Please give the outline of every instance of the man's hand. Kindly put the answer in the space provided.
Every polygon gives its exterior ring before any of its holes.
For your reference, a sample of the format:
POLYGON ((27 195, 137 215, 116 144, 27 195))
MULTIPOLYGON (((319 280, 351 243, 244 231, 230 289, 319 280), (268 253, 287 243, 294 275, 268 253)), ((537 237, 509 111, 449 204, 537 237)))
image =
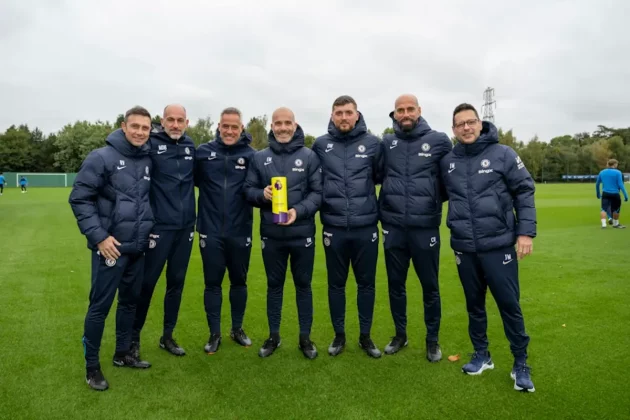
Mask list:
POLYGON ((533 250, 533 242, 531 237, 522 235, 518 236, 516 248, 517 248, 517 257, 519 261, 526 256, 531 254, 533 250))
POLYGON ((122 245, 112 236, 110 236, 101 242, 97 245, 98 249, 103 257, 107 259, 112 259, 116 260, 121 254, 119 250, 115 247, 122 245))
POLYGON ((263 191, 264 193, 264 198, 269 201, 272 201, 272 189, 271 185, 266 186, 263 191))
POLYGON ((296 210, 293 208, 288 210, 288 219, 286 223, 277 223, 280 225, 287 226, 292 224, 295 222, 297 214, 296 215, 296 210))

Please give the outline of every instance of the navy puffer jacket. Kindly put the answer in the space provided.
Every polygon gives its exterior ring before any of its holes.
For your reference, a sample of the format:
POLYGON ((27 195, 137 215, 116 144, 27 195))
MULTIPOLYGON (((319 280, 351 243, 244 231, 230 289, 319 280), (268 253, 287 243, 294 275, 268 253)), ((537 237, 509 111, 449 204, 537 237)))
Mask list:
POLYGON ((536 237, 536 214, 534 197, 535 189, 534 181, 516 152, 508 146, 499 144, 497 129, 494 125, 484 121, 481 135, 474 143, 466 145, 459 142, 441 161, 441 173, 449 200, 447 225, 451 231, 451 247, 457 252, 481 252, 514 246, 518 235, 536 237))
POLYGON ((323 199, 320 211, 320 217, 324 226, 339 227, 349 229, 371 226, 375 226, 378 222, 378 206, 375 185, 380 182, 382 174, 382 157, 381 142, 379 138, 369 133, 363 115, 359 112, 359 118, 354 128, 348 133, 341 133, 331 120, 328 127, 328 133, 316 139, 312 149, 317 153, 322 166, 323 178, 323 199))
POLYGON ((246 186, 246 196, 253 205, 260 208, 261 220, 260 232, 262 236, 278 239, 294 239, 311 237, 315 236, 315 215, 321 205, 322 195, 322 176, 319 160, 315 152, 304 146, 304 133, 299 124, 292 139, 289 143, 279 143, 272 132, 268 133, 269 147, 256 153, 249 168, 246 186), (296 221, 288 226, 282 226, 274 223, 271 202, 265 200, 263 191, 266 186, 271 185, 271 177, 287 177, 287 189, 288 209, 294 208, 296 212, 296 221))
POLYGON ((403 228, 435 228, 440 226, 442 217, 443 187, 440 175, 440 161, 452 148, 452 143, 446 134, 432 130, 424 118, 420 117, 414 128, 408 132, 402 130, 391 113, 395 134, 386 135, 383 140, 384 178, 379 197, 380 215, 382 224, 403 228))
POLYGON ((195 183, 199 189, 197 230, 200 234, 224 237, 232 236, 239 237, 252 237, 253 208, 246 199, 244 191, 244 186, 250 161, 256 150, 250 146, 253 137, 244 131, 238 141, 232 146, 225 145, 217 129, 215 140, 199 146, 196 153, 195 174, 195 183))
POLYGON ((81 232, 87 239, 89 249, 96 250, 98 244, 111 235, 121 244, 118 248, 121 253, 136 253, 143 252, 148 248, 149 236, 154 225, 154 219, 149 199, 151 179, 152 164, 147 144, 137 148, 128 142, 123 131, 119 129, 109 135, 106 140, 107 146, 91 151, 82 164, 76 178, 69 198, 69 202, 81 232))

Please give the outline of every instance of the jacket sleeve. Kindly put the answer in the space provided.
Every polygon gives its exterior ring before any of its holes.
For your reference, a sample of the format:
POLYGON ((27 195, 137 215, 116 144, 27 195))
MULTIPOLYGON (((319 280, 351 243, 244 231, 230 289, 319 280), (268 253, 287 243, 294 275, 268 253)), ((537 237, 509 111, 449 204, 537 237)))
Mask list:
POLYGON ((597 199, 599 199, 601 198, 600 191, 600 185, 602 181, 601 176, 601 171, 598 175, 596 182, 596 195, 597 199))
POLYGON ((385 145, 384 142, 379 140, 377 144, 377 147, 373 162, 373 180, 375 185, 382 184, 384 177, 384 169, 385 165, 384 158, 384 149, 385 145))
POLYGON ((255 156, 251 157, 244 188, 246 200, 252 205, 256 207, 263 207, 270 204, 264 197, 264 191, 265 185, 263 185, 261 174, 255 156))
POLYGON ((308 168, 308 193, 305 198, 294 206, 296 213, 296 220, 312 218, 317 212, 321 205, 323 192, 322 171, 320 160, 316 153, 310 153, 308 168))
POLYGON ((516 231, 517 236, 523 235, 535 238, 537 225, 534 195, 535 191, 535 184, 530 174, 517 154, 512 148, 507 148, 505 155, 505 171, 504 176, 509 190, 513 198, 514 207, 516 211, 517 224, 516 231))
POLYGON ((102 227, 96 204, 96 201, 99 194, 99 189, 105 185, 106 177, 106 171, 103 159, 97 152, 91 152, 86 158, 81 166, 76 178, 69 198, 69 202, 81 233, 86 236, 89 244, 94 247, 111 235, 102 227))
POLYGON ((623 180, 623 176, 621 171, 618 171, 618 175, 617 179, 619 188, 619 190, 623 193, 625 201, 628 201, 628 194, 625 187, 623 180))

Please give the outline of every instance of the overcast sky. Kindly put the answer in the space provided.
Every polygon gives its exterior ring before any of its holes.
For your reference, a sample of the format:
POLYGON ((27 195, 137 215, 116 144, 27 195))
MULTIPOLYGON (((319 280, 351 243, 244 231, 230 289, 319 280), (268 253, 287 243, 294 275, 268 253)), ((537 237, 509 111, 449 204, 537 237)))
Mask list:
POLYGON ((170 101, 185 104, 191 121, 210 115, 216 123, 221 109, 232 105, 242 109, 246 120, 255 115, 270 114, 279 106, 290 106, 306 132, 318 136, 325 133, 333 100, 342 93, 355 97, 371 131, 378 133, 392 124, 388 116, 398 95, 407 92, 418 95, 424 116, 434 129, 450 133, 452 109, 461 102, 469 102, 481 109, 485 87, 495 88, 497 126, 513 129, 518 139, 526 140, 537 134, 544 140, 563 134, 595 130, 598 124, 630 127, 630 34, 626 25, 630 10, 630 0, 531 0, 526 2, 507 0, 445 1, 390 0, 288 1, 116 0, 0 0, 0 132, 12 124, 26 123, 50 133, 75 120, 112 120, 132 106, 140 103, 156 115, 170 101))

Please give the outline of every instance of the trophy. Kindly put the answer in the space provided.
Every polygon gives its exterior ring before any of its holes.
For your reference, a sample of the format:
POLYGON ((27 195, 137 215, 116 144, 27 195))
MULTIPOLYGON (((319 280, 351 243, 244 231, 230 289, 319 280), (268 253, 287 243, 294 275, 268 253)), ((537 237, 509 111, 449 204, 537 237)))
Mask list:
POLYGON ((288 215, 287 182, 286 177, 272 177, 271 181, 272 189, 272 210, 274 223, 286 223, 288 220, 288 215))

